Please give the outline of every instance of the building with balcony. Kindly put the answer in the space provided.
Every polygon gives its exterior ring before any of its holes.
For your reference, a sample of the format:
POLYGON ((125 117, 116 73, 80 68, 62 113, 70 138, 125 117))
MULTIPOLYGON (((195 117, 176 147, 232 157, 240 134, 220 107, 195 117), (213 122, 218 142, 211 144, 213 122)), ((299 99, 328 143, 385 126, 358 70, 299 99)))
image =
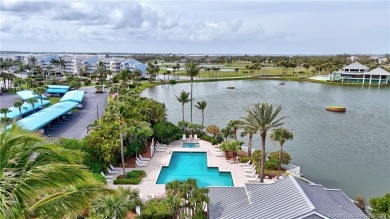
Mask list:
POLYGON ((383 69, 379 67, 370 71, 370 70, 367 66, 363 65, 358 62, 355 62, 347 66, 346 66, 339 70, 330 74, 330 81, 333 81, 345 83, 349 83, 370 84, 375 84, 379 85, 384 84, 390 84, 390 73, 383 69))

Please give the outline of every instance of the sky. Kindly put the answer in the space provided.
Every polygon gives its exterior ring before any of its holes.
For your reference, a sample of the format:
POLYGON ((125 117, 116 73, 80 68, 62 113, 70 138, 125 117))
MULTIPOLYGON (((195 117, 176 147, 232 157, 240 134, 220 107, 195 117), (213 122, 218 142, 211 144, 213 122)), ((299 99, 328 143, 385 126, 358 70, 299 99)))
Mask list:
POLYGON ((351 0, 325 1, 304 0, 298 1, 288 0, 280 1, 262 0, 240 1, 204 0, 190 1, 186 0, 168 1, 159 0, 149 1, 120 1, 114 0, 98 1, 94 0, 78 1, 34 1, 0 0, 0 50, 5 51, 52 52, 151 53, 214 54, 331 54, 381 54, 390 53, 390 1, 355 1, 351 0))

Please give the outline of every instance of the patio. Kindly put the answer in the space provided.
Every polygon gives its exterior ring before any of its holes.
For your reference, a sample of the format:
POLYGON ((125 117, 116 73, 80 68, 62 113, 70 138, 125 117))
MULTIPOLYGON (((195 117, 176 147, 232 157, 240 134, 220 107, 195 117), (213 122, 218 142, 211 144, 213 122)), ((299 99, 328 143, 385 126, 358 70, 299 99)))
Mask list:
MULTIPOLYGON (((129 172, 133 170, 144 170, 147 174, 138 185, 113 185, 112 181, 108 183, 109 187, 115 189, 119 186, 128 186, 134 189, 138 189, 142 198, 147 198, 147 195, 153 194, 156 196, 163 196, 165 193, 165 184, 156 184, 160 171, 162 166, 168 166, 173 151, 186 151, 207 152, 207 163, 209 167, 218 167, 220 171, 227 171, 231 172, 232 177, 233 181, 235 187, 239 186, 243 186, 247 183, 244 171, 240 165, 227 162, 226 158, 217 156, 210 142, 199 140, 199 148, 181 148, 182 141, 178 140, 171 143, 166 147, 165 151, 161 152, 155 152, 153 158, 151 159, 146 167, 126 168, 126 172, 129 172)), ((271 183, 274 181, 272 180, 265 179, 265 183, 271 183)), ((114 178, 119 175, 121 175, 121 169, 118 174, 113 174, 114 178)))

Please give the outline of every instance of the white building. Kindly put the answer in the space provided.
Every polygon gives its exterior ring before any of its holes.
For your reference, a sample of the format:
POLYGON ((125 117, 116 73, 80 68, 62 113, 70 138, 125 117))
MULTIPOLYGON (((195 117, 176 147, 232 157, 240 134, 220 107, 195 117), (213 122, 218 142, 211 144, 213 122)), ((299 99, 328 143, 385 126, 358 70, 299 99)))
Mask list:
POLYGON ((339 70, 330 74, 330 81, 336 81, 346 83, 372 84, 390 84, 390 73, 379 67, 370 71, 368 67, 357 62, 355 62, 347 66, 346 66, 339 70))

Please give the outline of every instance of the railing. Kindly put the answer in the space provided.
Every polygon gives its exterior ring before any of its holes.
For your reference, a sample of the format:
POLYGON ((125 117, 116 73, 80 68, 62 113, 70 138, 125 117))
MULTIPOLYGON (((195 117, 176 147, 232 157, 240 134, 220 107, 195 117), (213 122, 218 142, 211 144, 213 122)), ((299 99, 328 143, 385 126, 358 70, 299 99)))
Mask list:
POLYGON ((282 164, 282 168, 286 169, 286 172, 296 176, 300 176, 300 166, 298 166, 291 164, 286 165, 282 164))

